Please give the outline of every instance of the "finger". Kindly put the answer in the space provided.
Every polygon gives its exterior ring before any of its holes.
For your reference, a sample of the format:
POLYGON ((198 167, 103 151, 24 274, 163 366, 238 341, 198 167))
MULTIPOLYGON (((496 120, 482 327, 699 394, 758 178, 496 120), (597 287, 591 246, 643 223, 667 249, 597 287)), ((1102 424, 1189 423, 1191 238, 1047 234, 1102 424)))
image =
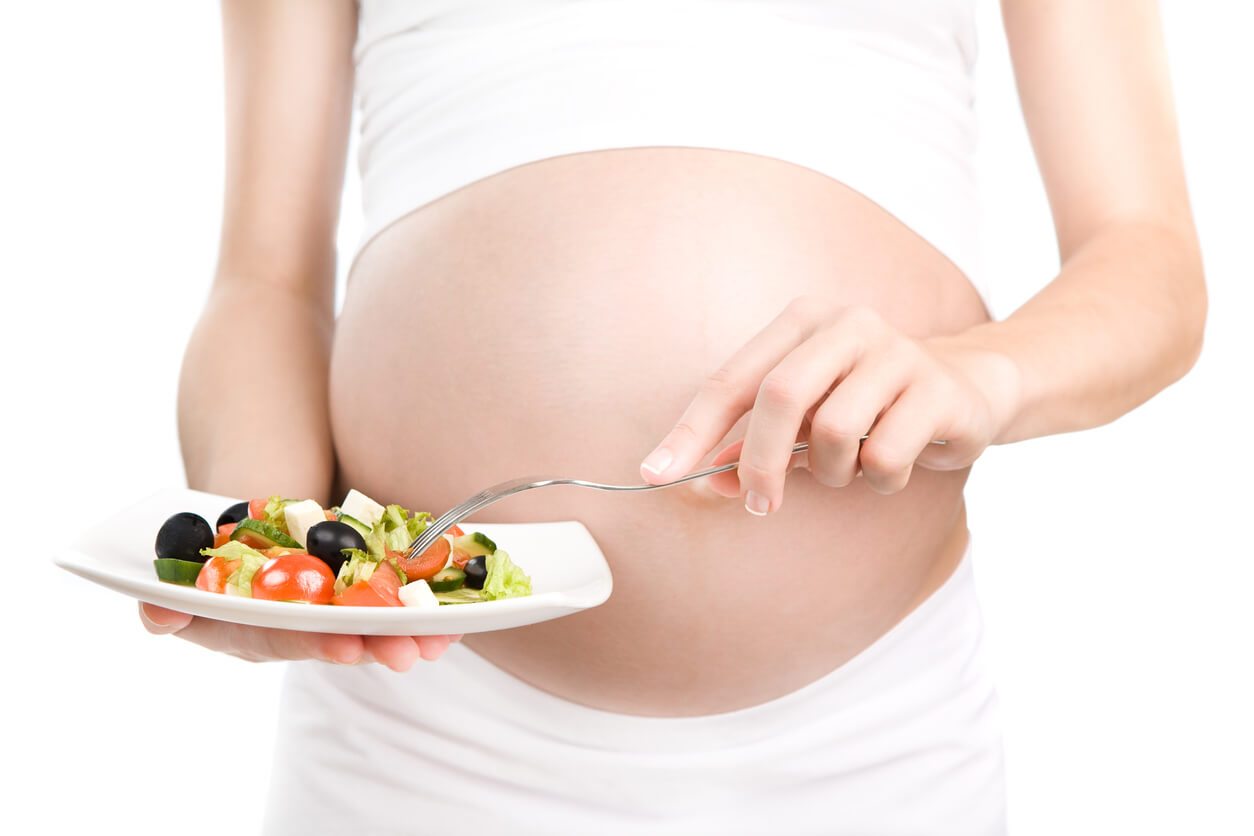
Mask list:
POLYGON ((860 451, 859 460, 863 476, 870 488, 881 494, 891 494, 903 490, 907 484, 916 460, 935 437, 937 424, 931 398, 927 397, 922 387, 911 387, 906 389, 882 416, 870 432, 860 451))
MULTIPOLYGON (((704 481, 711 492, 727 498, 734 499, 740 498, 739 477, 734 469, 711 475, 704 480, 697 480, 695 484, 704 481)), ((718 466, 738 460, 744 442, 741 440, 729 445, 719 452, 713 459, 712 466, 718 466)), ((805 450, 793 455, 788 466, 788 471, 809 466, 808 454, 805 450)))
POLYGON ((945 443, 927 445, 915 464, 931 470, 946 471, 958 470, 970 466, 983 452, 992 440, 991 420, 987 413, 980 412, 978 407, 973 407, 970 400, 964 398, 956 386, 942 386, 936 396, 936 402, 953 405, 956 413, 950 421, 940 427, 938 433, 945 443))
POLYGON ((331 634, 265 628, 222 622, 197 616, 178 632, 179 637, 212 650, 228 653, 253 661, 281 660, 290 661, 310 659, 350 664, 360 660, 364 650, 362 636, 331 634))
POLYGON ((845 487, 855 479, 859 466, 859 455, 863 437, 867 435, 883 411, 898 398, 907 382, 908 366, 900 361, 881 357, 858 364, 823 401, 817 410, 811 423, 809 435, 810 470, 819 483, 833 487, 845 487))
POLYGON ((394 671, 401 672, 409 670, 420 657, 419 647, 413 636, 364 636, 365 655, 394 671))
POLYGON ((139 614, 146 629, 151 633, 157 635, 175 633, 187 626, 194 619, 191 615, 144 602, 139 602, 139 614))
POLYGON ((641 475, 648 483, 661 483, 688 473, 727 433, 753 405, 759 386, 766 374, 817 328, 823 303, 808 298, 795 301, 736 353, 723 368, 709 377, 672 430, 641 464, 641 475))
POLYGON ((419 636, 414 638, 419 648, 421 658, 427 661, 435 661, 447 651, 450 644, 450 637, 446 635, 439 636, 419 636))
POLYGON ((763 380, 752 410, 738 469, 740 488, 745 497, 746 510, 759 515, 779 509, 783 496, 783 486, 791 451, 808 410, 825 396, 832 386, 849 372, 859 352, 864 336, 856 330, 835 325, 819 331, 787 355, 763 380))
MULTIPOLYGON (((739 479, 734 469, 706 477, 705 481, 714 492, 725 497, 735 499, 740 497, 739 479)), ((712 462, 712 466, 719 466, 738 460, 743 445, 743 440, 734 443, 726 447, 717 454, 712 462)))

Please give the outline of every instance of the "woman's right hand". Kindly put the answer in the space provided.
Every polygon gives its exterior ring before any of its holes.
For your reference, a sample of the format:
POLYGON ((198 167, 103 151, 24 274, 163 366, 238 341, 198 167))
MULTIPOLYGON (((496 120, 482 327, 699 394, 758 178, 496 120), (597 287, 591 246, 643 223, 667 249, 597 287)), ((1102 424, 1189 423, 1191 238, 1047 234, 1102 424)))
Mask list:
POLYGON ((365 636, 319 633, 257 627, 199 617, 140 601, 139 611, 142 622, 149 632, 157 635, 172 634, 207 648, 250 661, 314 660, 347 665, 376 662, 398 672, 406 671, 420 658, 429 661, 437 660, 459 636, 365 636))

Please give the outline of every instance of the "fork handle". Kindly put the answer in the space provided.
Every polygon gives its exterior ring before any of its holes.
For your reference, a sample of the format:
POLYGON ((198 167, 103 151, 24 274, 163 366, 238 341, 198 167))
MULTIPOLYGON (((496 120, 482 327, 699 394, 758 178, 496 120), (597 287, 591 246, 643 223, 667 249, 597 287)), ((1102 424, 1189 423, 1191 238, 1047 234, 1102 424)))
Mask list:
MULTIPOLYGON (((559 485, 575 486, 607 491, 647 491, 665 488, 736 468, 740 462, 734 461, 729 463, 688 474, 672 481, 659 484, 611 485, 583 480, 543 476, 530 476, 513 479, 488 488, 470 497, 435 519, 411 545, 407 551, 410 558, 422 553, 449 528, 463 519, 497 502, 521 492, 535 488, 559 485)), ((808 450, 808 443, 800 442, 793 447, 792 455, 808 450)))
MULTIPOLYGON (((668 482, 657 484, 621 485, 610 485, 582 480, 543 476, 522 477, 498 484, 473 495, 434 520, 428 527, 409 547, 408 553, 411 558, 424 551, 449 528, 463 519, 497 502, 521 492, 535 488, 562 485, 575 486, 607 491, 645 491, 661 489, 737 468, 740 461, 732 462, 691 473, 668 482)), ((793 446, 791 456, 808 450, 808 442, 799 442, 793 446)), ((931 443, 944 445, 946 441, 934 441, 931 443)), ((863 436, 860 441, 866 440, 867 436, 863 436)))

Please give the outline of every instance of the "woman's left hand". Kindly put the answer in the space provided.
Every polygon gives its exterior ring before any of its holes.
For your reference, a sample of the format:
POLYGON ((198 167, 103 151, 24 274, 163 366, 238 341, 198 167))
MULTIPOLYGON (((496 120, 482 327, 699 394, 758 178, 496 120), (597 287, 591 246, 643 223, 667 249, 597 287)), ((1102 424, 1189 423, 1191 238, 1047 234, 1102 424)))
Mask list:
POLYGON ((839 306, 822 299, 801 296, 708 379, 671 432, 643 462, 640 472, 649 483, 665 482, 690 472, 746 412, 751 412, 745 439, 719 452, 716 465, 740 458, 738 469, 709 478, 712 489, 728 497, 744 496, 746 510, 761 515, 780 509, 786 473, 794 467, 806 467, 821 484, 844 488, 860 474, 871 489, 887 495, 904 489, 915 465, 939 471, 966 468, 995 440, 1011 418, 1018 374, 1008 358, 959 338, 939 337, 920 340, 906 336, 868 307, 839 306), (794 461, 791 449, 798 440, 809 440, 809 450, 794 461))

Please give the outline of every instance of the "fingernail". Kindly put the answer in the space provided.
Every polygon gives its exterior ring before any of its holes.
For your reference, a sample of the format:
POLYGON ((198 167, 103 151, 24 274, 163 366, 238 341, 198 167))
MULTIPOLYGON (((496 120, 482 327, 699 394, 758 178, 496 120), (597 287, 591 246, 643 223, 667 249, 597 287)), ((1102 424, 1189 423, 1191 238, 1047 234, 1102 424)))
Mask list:
POLYGON ((745 502, 745 509, 756 516, 764 516, 769 512, 770 506, 770 501, 766 498, 751 490, 746 493, 745 502))
POLYGON ((658 448, 651 453, 643 462, 640 467, 642 471, 654 476, 660 475, 673 461, 673 455, 667 448, 658 448))
POLYGON ((148 622, 149 625, 156 628, 165 628, 169 627, 169 624, 158 620, 149 615, 145 610, 142 613, 144 620, 148 622))
POLYGON ((164 633, 172 631, 174 629, 171 624, 159 621, 150 616, 146 607, 141 604, 139 609, 141 618, 148 626, 151 631, 159 633, 164 633))

